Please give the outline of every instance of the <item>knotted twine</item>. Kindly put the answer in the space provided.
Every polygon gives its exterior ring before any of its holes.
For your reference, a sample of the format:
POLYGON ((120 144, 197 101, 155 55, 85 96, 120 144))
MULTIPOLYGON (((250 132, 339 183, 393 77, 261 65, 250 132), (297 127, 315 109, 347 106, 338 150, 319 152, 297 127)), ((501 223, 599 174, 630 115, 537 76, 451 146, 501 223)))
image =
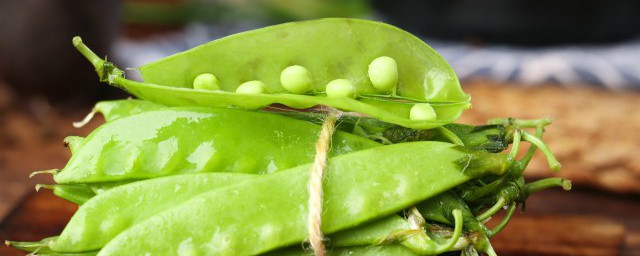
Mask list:
POLYGON ((315 145, 316 149, 316 153, 315 158, 310 170, 309 188, 308 213, 308 221, 307 226, 309 241, 312 248, 316 256, 325 256, 326 250, 323 241, 324 239, 321 228, 321 221, 323 197, 323 187, 322 183, 324 170, 327 164, 327 157, 330 146, 331 138, 335 130, 335 124, 337 120, 343 113, 336 110, 332 110, 323 122, 322 129, 318 140, 315 145))

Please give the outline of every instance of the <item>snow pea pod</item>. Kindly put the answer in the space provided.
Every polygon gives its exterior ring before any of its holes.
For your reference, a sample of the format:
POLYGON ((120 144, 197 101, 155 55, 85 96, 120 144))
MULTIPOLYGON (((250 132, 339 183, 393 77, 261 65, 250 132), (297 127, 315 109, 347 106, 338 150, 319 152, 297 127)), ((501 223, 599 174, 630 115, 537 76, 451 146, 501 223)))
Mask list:
MULTIPOLYGON (((340 124, 337 129, 386 144, 391 144, 414 141, 425 141, 430 140, 448 142, 453 142, 450 136, 444 134, 448 131, 465 146, 477 150, 483 149, 491 152, 500 152, 507 149, 512 139, 512 135, 515 128, 511 125, 497 124, 476 126, 456 123, 448 124, 438 128, 425 130, 419 130, 407 128, 378 120, 374 118, 345 115, 340 118, 340 124)), ((141 100, 128 99, 121 100, 104 101, 97 103, 93 109, 92 113, 101 113, 107 122, 120 118, 140 113, 169 107, 141 100)), ((321 125, 323 121, 324 114, 312 112, 276 112, 266 111, 270 113, 274 113, 291 118, 303 120, 321 125)))
MULTIPOLYGON (((308 170, 311 165, 304 165, 281 171, 234 185, 221 188, 193 198, 175 207, 154 216, 122 232, 112 240, 100 251, 99 255, 138 255, 147 253, 151 255, 163 255, 169 253, 199 253, 211 255, 252 255, 301 242, 306 238, 307 194, 308 170)), ((506 170, 505 161, 481 161, 479 156, 448 143, 436 142, 412 142, 363 150, 331 158, 324 177, 323 233, 328 234, 392 214, 416 203, 436 195, 475 177, 491 174, 499 175, 506 170)))
POLYGON ((49 246, 52 251, 69 253, 74 252, 81 252, 97 250, 101 248, 114 237, 126 229, 150 217, 202 193, 255 178, 256 175, 224 173, 203 173, 199 174, 190 174, 146 180, 117 187, 98 195, 81 206, 69 222, 63 231, 49 246))
MULTIPOLYGON (((308 108, 317 105, 324 105, 351 112, 360 112, 387 122, 418 129, 434 128, 455 121, 465 109, 470 108, 470 97, 464 93, 454 72, 442 57, 421 40, 405 31, 383 23, 364 20, 334 18, 288 23, 254 30, 222 38, 146 65, 139 68, 145 83, 125 79, 122 71, 99 57, 83 44, 79 36, 73 39, 74 46, 94 65, 102 81, 124 89, 141 99, 170 106, 195 106, 225 107, 234 106, 250 109, 256 109, 277 103, 300 109, 308 108), (369 65, 382 56, 392 58, 397 64, 397 83, 390 94, 379 90, 371 80, 373 74, 368 73, 369 65), (281 72, 290 66, 300 66, 308 70, 311 88, 307 94, 287 93, 281 82, 281 72), (344 97, 326 97, 325 86, 336 79, 352 84, 356 98, 344 97), (194 78, 205 73, 215 75, 220 82, 220 90, 192 89, 194 78), (410 110, 420 103, 429 103, 435 114, 435 119, 415 120, 410 118, 410 110), (269 93, 247 94, 234 93, 239 85, 256 80, 264 84, 269 93)), ((388 70, 382 70, 386 74, 391 75, 388 70)))
MULTIPOLYGON (((59 184, 84 183, 100 183, 135 180, 183 173, 206 172, 224 172, 267 173, 311 162, 315 153, 314 146, 321 127, 310 123, 266 113, 224 108, 192 108, 185 109, 176 108, 145 112, 132 116, 121 118, 105 124, 94 131, 85 140, 73 140, 80 142, 79 146, 69 146, 75 151, 65 168, 54 174, 54 180, 59 184)), ((376 142, 344 132, 337 132, 333 138, 330 155, 337 155, 358 150, 379 146, 376 142)))

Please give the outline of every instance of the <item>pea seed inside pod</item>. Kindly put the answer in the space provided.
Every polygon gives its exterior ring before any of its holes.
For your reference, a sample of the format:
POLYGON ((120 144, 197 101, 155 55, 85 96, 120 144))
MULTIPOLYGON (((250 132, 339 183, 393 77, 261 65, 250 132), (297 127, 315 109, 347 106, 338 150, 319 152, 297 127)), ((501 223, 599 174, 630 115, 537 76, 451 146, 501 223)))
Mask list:
POLYGON ((193 87, 194 89, 215 90, 220 90, 220 83, 216 76, 212 74, 208 73, 204 73, 199 75, 194 79, 193 83, 193 87))
POLYGON ((409 116, 410 120, 419 121, 423 121, 436 120, 437 116, 432 106, 428 103, 418 103, 413 106, 410 110, 410 114, 409 116))
POLYGON ((295 94, 304 94, 312 89, 312 82, 310 74, 308 70, 304 67, 297 65, 293 65, 295 66, 290 66, 284 69, 281 74, 280 79, 282 85, 286 90, 295 94))
POLYGON ((388 93, 394 90, 398 82, 398 74, 397 63, 393 58, 385 56, 376 58, 372 61, 368 67, 368 72, 369 78, 373 86, 380 92, 388 93))
POLYGON ((353 85, 350 80, 344 79, 337 79, 328 83, 326 87, 326 93, 328 97, 344 97, 355 98, 355 89, 353 85))
POLYGON ((262 82, 257 80, 253 80, 253 81, 246 82, 242 84, 236 89, 236 93, 245 94, 263 94, 267 93, 267 89, 265 84, 262 82))

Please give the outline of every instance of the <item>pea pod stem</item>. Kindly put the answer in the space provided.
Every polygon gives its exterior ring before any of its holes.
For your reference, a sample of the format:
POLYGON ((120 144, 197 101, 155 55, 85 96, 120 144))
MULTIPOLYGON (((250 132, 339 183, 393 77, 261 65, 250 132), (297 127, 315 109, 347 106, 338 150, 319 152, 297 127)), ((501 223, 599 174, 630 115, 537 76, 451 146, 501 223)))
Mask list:
POLYGON ((498 225, 488 232, 488 237, 492 237, 499 233, 500 232, 505 228, 507 224, 510 220, 514 213, 517 208, 517 204, 513 203, 509 206, 509 207, 506 214, 498 225))
POLYGON ((483 222, 487 220, 501 209, 507 202, 506 198, 502 197, 500 197, 496 203, 490 208, 481 214, 476 217, 477 221, 483 222))
POLYGON ((453 209, 452 213, 454 220, 454 230, 453 235, 449 238, 448 242, 436 249, 436 254, 440 254, 450 250, 455 246, 461 236, 462 232, 463 224, 463 220, 462 211, 459 209, 453 209))
POLYGON ((86 58, 90 61, 96 70, 98 70, 102 68, 105 61, 94 53, 93 51, 84 44, 80 36, 75 36, 72 40, 72 42, 75 48, 86 58))
MULTIPOLYGON (((529 164, 533 157, 535 153, 537 148, 535 144, 530 144, 529 148, 525 154, 522 159, 517 161, 518 167, 513 169, 513 172, 515 176, 521 176, 523 173, 527 165, 529 164)), ((541 139, 544 134, 544 128, 542 127, 538 127, 537 129, 536 127, 536 132, 535 137, 541 139)))
POLYGON ((561 165, 557 160, 551 151, 545 143, 543 142, 537 137, 526 132, 522 131, 522 136, 523 140, 524 140, 531 143, 541 150, 540 151, 545 155, 550 168, 553 171, 559 171, 561 167, 561 165))
POLYGON ((570 180, 555 177, 553 178, 548 178, 540 180, 526 184, 524 188, 524 192, 527 197, 532 194, 552 187, 562 187, 566 191, 571 190, 572 185, 570 180))
POLYGON ((511 151, 509 152, 508 159, 511 164, 514 162, 519 151, 522 134, 520 130, 515 130, 514 134, 513 135, 513 142, 511 151))
POLYGON ((126 80, 124 77, 124 72, 113 65, 113 63, 108 62, 97 55, 83 43, 81 38, 79 36, 75 36, 72 41, 75 48, 86 58, 91 62, 99 76, 101 82, 107 82, 111 85, 119 85, 118 78, 126 80))

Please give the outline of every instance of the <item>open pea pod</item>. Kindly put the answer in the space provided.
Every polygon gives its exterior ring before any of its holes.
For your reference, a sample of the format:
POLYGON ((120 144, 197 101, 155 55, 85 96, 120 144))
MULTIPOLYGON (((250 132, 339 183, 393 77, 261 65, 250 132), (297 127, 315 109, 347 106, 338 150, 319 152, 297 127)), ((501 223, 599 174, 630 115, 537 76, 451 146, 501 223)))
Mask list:
POLYGON ((282 24, 228 36, 143 66, 139 68, 145 83, 125 79, 121 70, 100 58, 84 45, 78 36, 73 41, 77 49, 92 62, 102 81, 124 89, 142 99, 170 106, 194 106, 227 107, 232 106, 255 109, 278 103, 301 109, 321 105, 325 105, 345 111, 362 113, 384 121, 416 129, 428 129, 454 122, 464 110, 470 107, 470 97, 464 93, 454 72, 444 59, 425 43, 408 32, 383 23, 364 20, 332 18, 282 24), (286 90, 281 80, 282 71, 292 66, 302 66, 311 82, 307 90, 291 93, 286 90), (337 79, 345 79, 352 85, 353 97, 334 97, 326 90, 327 84, 337 79), (204 73, 216 75, 220 90, 193 89, 194 79, 204 73), (384 56, 391 58, 395 64, 382 63, 381 79, 391 81, 391 87, 379 88, 378 82, 372 83, 380 74, 371 74, 374 60, 384 56), (239 86, 247 81, 262 81, 264 93, 253 94, 235 93, 239 86), (413 107, 421 103, 429 103, 435 115, 425 119, 409 117, 413 107))

